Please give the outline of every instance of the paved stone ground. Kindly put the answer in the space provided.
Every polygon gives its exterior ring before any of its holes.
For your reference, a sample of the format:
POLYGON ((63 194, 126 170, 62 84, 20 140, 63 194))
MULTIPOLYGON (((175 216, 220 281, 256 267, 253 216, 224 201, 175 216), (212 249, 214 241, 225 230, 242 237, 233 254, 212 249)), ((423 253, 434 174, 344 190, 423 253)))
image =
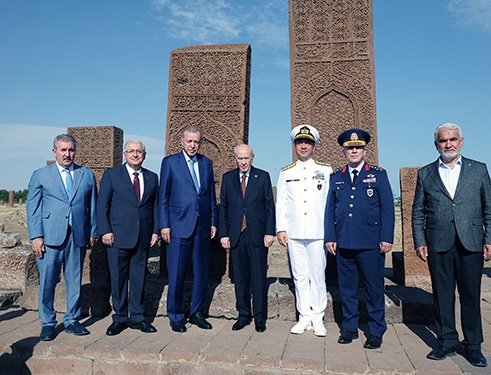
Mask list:
MULTIPOLYGON (((78 337, 65 333, 62 326, 57 327, 57 337, 52 342, 40 342, 38 336, 40 329, 37 312, 23 310, 15 306, 7 306, 0 310, 0 374, 89 374, 93 375, 157 374, 248 374, 447 374, 491 374, 491 364, 486 368, 473 367, 464 358, 461 351, 455 356, 442 361, 432 361, 424 358, 436 342, 431 326, 420 325, 390 324, 380 351, 363 349, 365 327, 361 327, 359 339, 348 345, 337 344, 339 329, 336 323, 327 323, 328 335, 324 338, 315 337, 310 330, 301 335, 290 335, 289 330, 293 323, 288 321, 268 320, 266 333, 256 333, 253 324, 238 332, 230 330, 235 320, 219 319, 210 319, 214 328, 208 332, 188 324, 188 332, 181 334, 172 332, 167 318, 157 317, 152 320, 159 332, 147 335, 129 328, 116 337, 107 337, 104 332, 111 322, 110 316, 97 320, 88 316, 80 321, 92 332, 89 336, 78 337)), ((491 363, 491 268, 486 268, 483 277, 482 309, 485 340, 482 351, 491 363)))

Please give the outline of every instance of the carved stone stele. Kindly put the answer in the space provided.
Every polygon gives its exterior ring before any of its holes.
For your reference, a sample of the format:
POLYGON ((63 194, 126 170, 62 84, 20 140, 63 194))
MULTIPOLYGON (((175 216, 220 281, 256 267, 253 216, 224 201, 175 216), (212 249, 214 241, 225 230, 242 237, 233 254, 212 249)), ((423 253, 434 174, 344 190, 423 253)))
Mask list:
POLYGON ((87 167, 94 172, 98 186, 105 169, 122 164, 123 144, 123 140, 124 134, 122 129, 114 126, 87 126, 83 127, 69 127, 67 132, 76 139, 77 143, 76 157, 75 162, 80 165, 87 167))
POLYGON ((420 259, 415 253, 412 231, 412 209, 417 179, 417 173, 420 167, 406 167, 400 169, 401 204, 403 239, 404 273, 405 285, 411 287, 418 287, 427 290, 431 290, 431 282, 427 264, 420 259))
POLYGON ((251 48, 249 44, 225 44, 223 45, 201 45, 182 48, 171 52, 166 137, 166 155, 178 152, 182 149, 180 141, 183 129, 189 126, 196 126, 202 131, 202 144, 199 152, 212 159, 213 163, 217 192, 218 194, 221 183, 221 176, 226 172, 236 167, 232 150, 235 145, 248 142, 249 119, 251 48))
POLYGON ((321 138, 316 148, 315 159, 330 163, 335 168, 346 164, 341 148, 337 143, 337 137, 341 132, 350 128, 361 128, 371 133, 372 139, 367 148, 367 159, 369 163, 378 164, 375 92, 372 11, 372 0, 355 0, 351 1, 333 0, 310 1, 298 0, 289 0, 290 28, 291 99, 292 103, 292 128, 301 124, 311 124, 319 130, 321 138))

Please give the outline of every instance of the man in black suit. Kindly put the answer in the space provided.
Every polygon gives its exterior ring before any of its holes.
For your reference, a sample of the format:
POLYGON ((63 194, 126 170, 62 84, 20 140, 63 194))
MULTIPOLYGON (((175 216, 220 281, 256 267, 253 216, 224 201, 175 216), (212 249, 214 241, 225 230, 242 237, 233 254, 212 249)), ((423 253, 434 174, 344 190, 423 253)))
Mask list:
POLYGON ((231 327, 234 331, 242 329, 254 319, 256 332, 262 332, 266 331, 267 307, 267 286, 266 282, 268 249, 274 241, 275 227, 275 213, 272 189, 269 173, 252 166, 254 156, 252 148, 244 143, 234 148, 234 154, 238 168, 224 174, 222 181, 220 197, 219 229, 221 245, 226 249, 230 249, 234 277, 236 300, 236 305, 239 315, 237 322, 231 327), (250 285, 252 284, 252 312, 251 314, 250 285))
POLYGON ((114 312, 113 321, 105 333, 109 336, 117 335, 129 325, 132 329, 137 329, 147 333, 156 332, 155 328, 144 319, 144 296, 145 276, 149 250, 158 241, 158 178, 156 174, 142 167, 146 154, 145 146, 140 141, 132 140, 125 143, 124 157, 126 161, 124 165, 108 169, 104 173, 101 181, 99 197, 97 204, 99 230, 103 243, 108 247, 107 252, 111 278, 112 303, 114 312), (128 284, 130 288, 128 299, 128 284))
POLYGON ((417 255, 428 264, 431 278, 434 298, 436 332, 439 344, 426 357, 438 361, 455 354, 459 341, 458 335, 455 325, 455 285, 458 289, 461 308, 461 321, 464 338, 463 343, 468 361, 474 366, 485 367, 487 362, 481 351, 481 345, 483 338, 480 307, 480 300, 483 260, 491 260, 491 184, 489 174, 485 164, 461 156, 461 151, 464 141, 460 127, 451 123, 445 123, 436 128, 434 135, 434 143, 440 155, 439 159, 419 170, 413 206, 412 221, 414 242, 417 255))

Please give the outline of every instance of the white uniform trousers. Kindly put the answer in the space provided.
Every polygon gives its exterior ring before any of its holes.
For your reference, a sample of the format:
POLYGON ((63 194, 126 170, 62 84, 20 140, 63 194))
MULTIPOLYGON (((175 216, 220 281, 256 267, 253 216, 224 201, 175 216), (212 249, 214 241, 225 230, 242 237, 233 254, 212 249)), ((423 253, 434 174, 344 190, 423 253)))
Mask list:
POLYGON ((295 288, 296 306, 300 316, 300 321, 305 322, 317 322, 322 321, 327 307, 327 291, 325 279, 326 259, 326 255, 324 249, 324 244, 322 239, 310 240, 294 239, 288 238, 288 250, 295 288))

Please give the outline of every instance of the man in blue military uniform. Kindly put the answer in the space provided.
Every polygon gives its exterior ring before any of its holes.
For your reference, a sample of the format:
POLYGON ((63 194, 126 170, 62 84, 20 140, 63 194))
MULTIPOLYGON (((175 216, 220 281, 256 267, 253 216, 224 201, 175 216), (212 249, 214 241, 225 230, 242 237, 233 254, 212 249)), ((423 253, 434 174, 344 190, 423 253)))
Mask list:
POLYGON ((338 142, 343 148, 343 153, 348 163, 345 167, 337 169, 331 176, 325 214, 325 243, 328 250, 337 260, 339 290, 342 302, 343 319, 342 324, 342 333, 338 340, 339 344, 347 344, 358 338, 358 322, 359 318, 358 299, 359 270, 361 271, 366 293, 366 304, 369 317, 369 336, 363 347, 370 349, 381 348, 382 337, 386 330, 384 302, 384 276, 385 254, 392 250, 395 217, 392 192, 386 171, 379 167, 368 164, 364 160, 366 153, 365 146, 370 140, 370 134, 360 129, 349 129, 338 136, 338 142))

